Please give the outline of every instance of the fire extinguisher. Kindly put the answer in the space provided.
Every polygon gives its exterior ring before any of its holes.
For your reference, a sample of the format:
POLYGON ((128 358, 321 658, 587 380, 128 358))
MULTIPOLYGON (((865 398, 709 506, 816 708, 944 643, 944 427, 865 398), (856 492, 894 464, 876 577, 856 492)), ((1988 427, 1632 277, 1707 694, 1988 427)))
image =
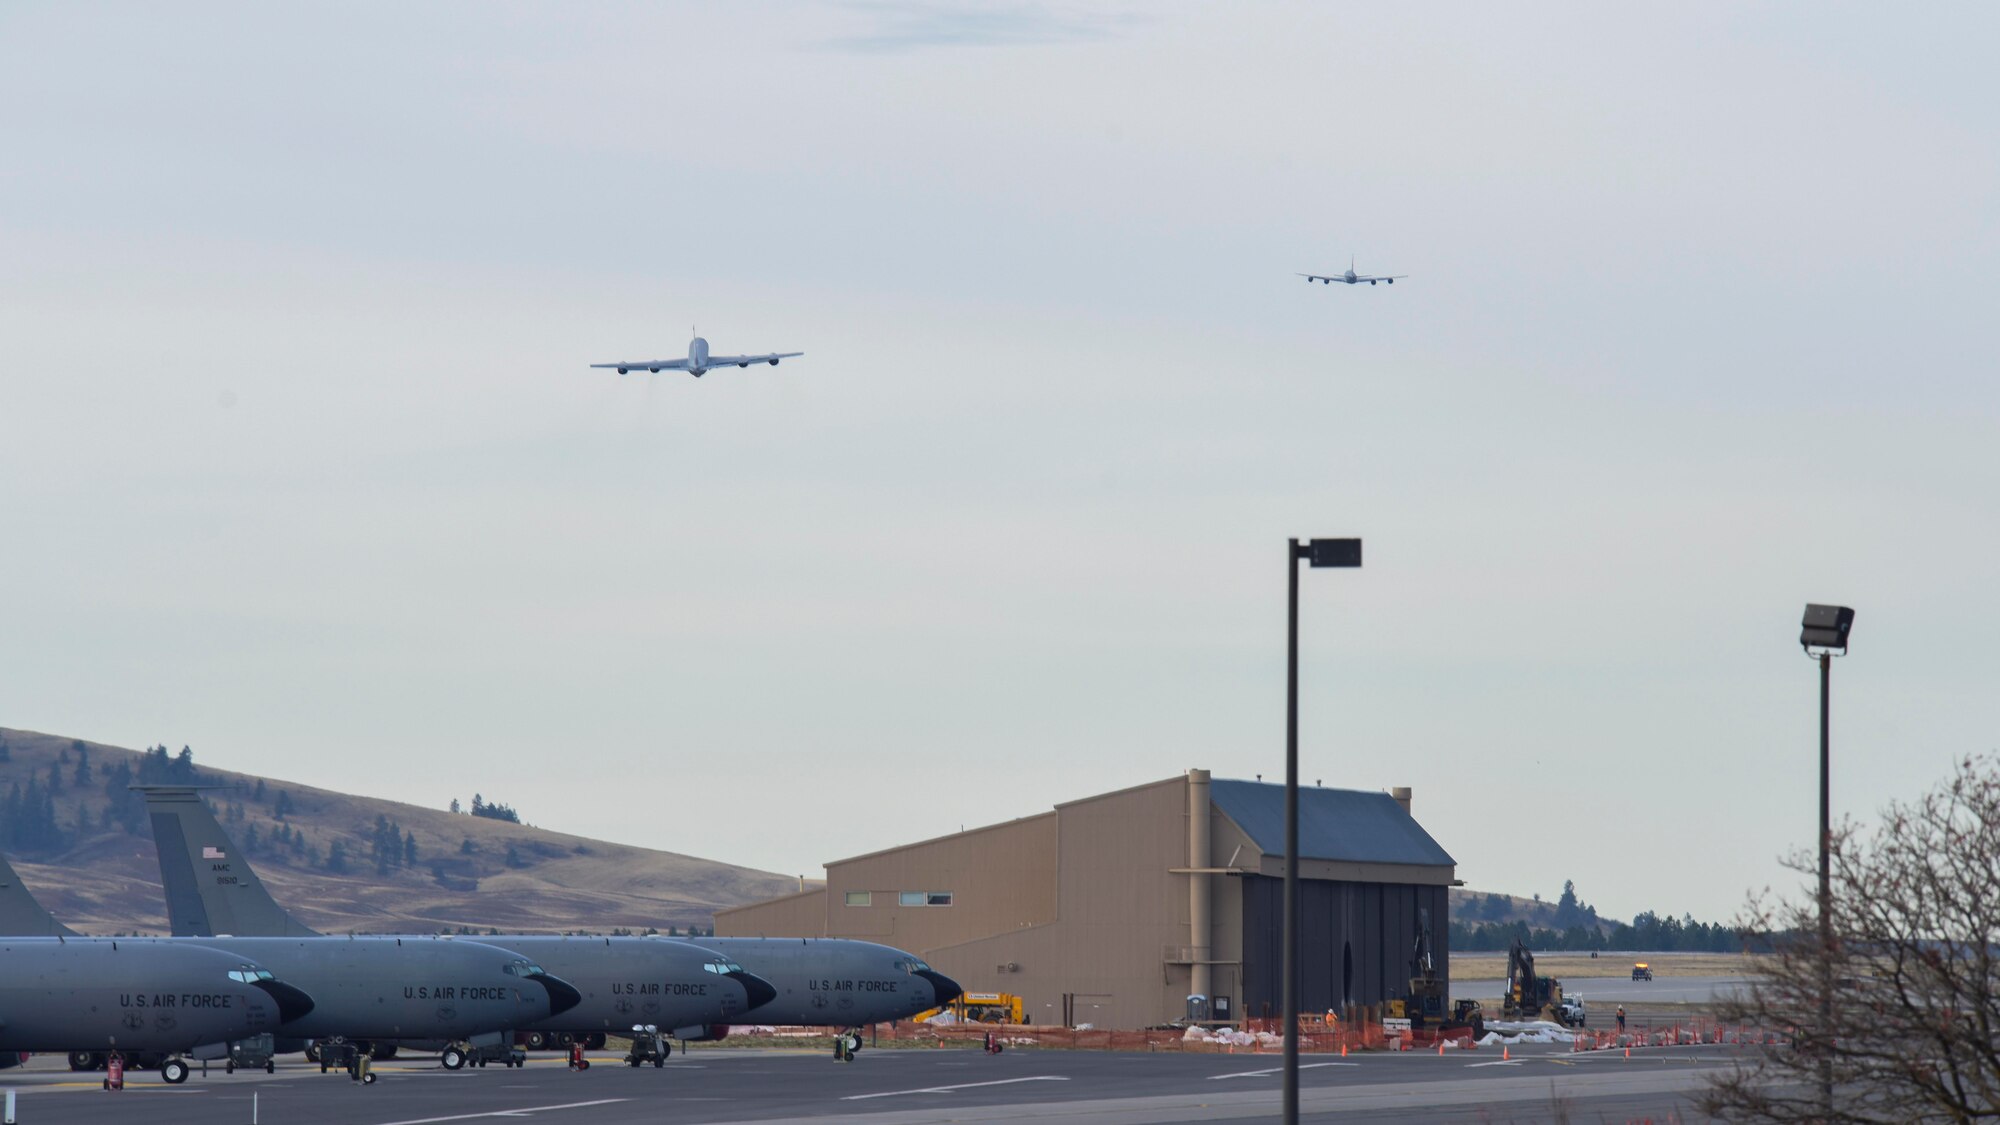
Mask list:
POLYGON ((102 1086, 106 1090, 122 1090, 124 1086, 124 1061, 121 1055, 113 1053, 107 1061, 107 1075, 102 1086))
POLYGON ((569 1067, 573 1070, 588 1070, 590 1063, 584 1056, 584 1045, 580 1042, 573 1042, 570 1048, 569 1059, 569 1067))

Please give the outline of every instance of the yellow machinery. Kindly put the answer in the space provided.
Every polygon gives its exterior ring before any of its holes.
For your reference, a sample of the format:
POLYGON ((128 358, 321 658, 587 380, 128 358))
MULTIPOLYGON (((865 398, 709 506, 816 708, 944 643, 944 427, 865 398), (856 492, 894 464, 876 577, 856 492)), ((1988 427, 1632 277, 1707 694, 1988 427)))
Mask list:
POLYGON ((956 1022, 969 1023, 1020 1024, 1025 1023, 1024 1002, 1018 995, 1001 993, 975 993, 964 993, 945 1008, 935 1008, 918 1014, 912 1019, 916 1022, 928 1021, 945 1011, 950 1011, 956 1022))

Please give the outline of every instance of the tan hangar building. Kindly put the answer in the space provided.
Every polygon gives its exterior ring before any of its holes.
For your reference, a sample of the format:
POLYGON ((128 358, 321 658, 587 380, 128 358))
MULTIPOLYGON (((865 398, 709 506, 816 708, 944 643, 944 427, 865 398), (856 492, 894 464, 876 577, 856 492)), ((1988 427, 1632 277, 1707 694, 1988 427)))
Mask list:
MULTIPOLYGON (((875 940, 917 953, 971 991, 1020 994, 1031 1023, 1138 1029, 1185 1016, 1190 995, 1206 996, 1217 1020, 1276 1015, 1280 1007, 1284 818, 1283 785, 1212 778, 1199 769, 1152 783, 1060 804, 1046 813, 829 863, 824 887, 715 913, 716 933, 723 936, 819 936, 875 940)), ((1428 933, 1438 973, 1447 974, 1448 888, 1455 884, 1455 862, 1410 815, 1410 790, 1389 793, 1312 787, 1300 790, 1301 1011, 1322 1011, 1405 996, 1419 934, 1428 933)))

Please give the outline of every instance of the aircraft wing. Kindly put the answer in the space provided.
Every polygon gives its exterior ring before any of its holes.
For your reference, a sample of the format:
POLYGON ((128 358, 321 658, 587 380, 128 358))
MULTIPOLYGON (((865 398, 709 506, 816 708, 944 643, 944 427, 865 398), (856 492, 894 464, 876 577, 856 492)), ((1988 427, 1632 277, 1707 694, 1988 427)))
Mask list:
POLYGON ((1317 275, 1306 273, 1302 273, 1297 275, 1307 277, 1309 281, 1316 281, 1345 280, 1344 276, 1317 275))
POLYGON ((708 365, 710 369, 732 365, 746 365, 754 363, 770 363, 780 359, 800 356, 804 353, 769 353, 758 355, 720 356, 708 356, 708 365))
POLYGON ((687 359, 684 357, 672 359, 592 364, 591 368, 600 368, 624 370, 684 370, 687 366, 687 359))

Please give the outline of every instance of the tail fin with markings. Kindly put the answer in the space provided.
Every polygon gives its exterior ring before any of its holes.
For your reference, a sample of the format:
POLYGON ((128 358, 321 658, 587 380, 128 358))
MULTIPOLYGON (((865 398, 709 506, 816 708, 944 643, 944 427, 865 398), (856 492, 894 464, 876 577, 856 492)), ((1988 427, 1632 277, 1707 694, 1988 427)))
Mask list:
POLYGON ((276 903, 204 801, 198 788, 187 786, 146 785, 133 787, 144 795, 155 840, 172 933, 178 936, 317 936, 317 932, 299 922, 276 903))

